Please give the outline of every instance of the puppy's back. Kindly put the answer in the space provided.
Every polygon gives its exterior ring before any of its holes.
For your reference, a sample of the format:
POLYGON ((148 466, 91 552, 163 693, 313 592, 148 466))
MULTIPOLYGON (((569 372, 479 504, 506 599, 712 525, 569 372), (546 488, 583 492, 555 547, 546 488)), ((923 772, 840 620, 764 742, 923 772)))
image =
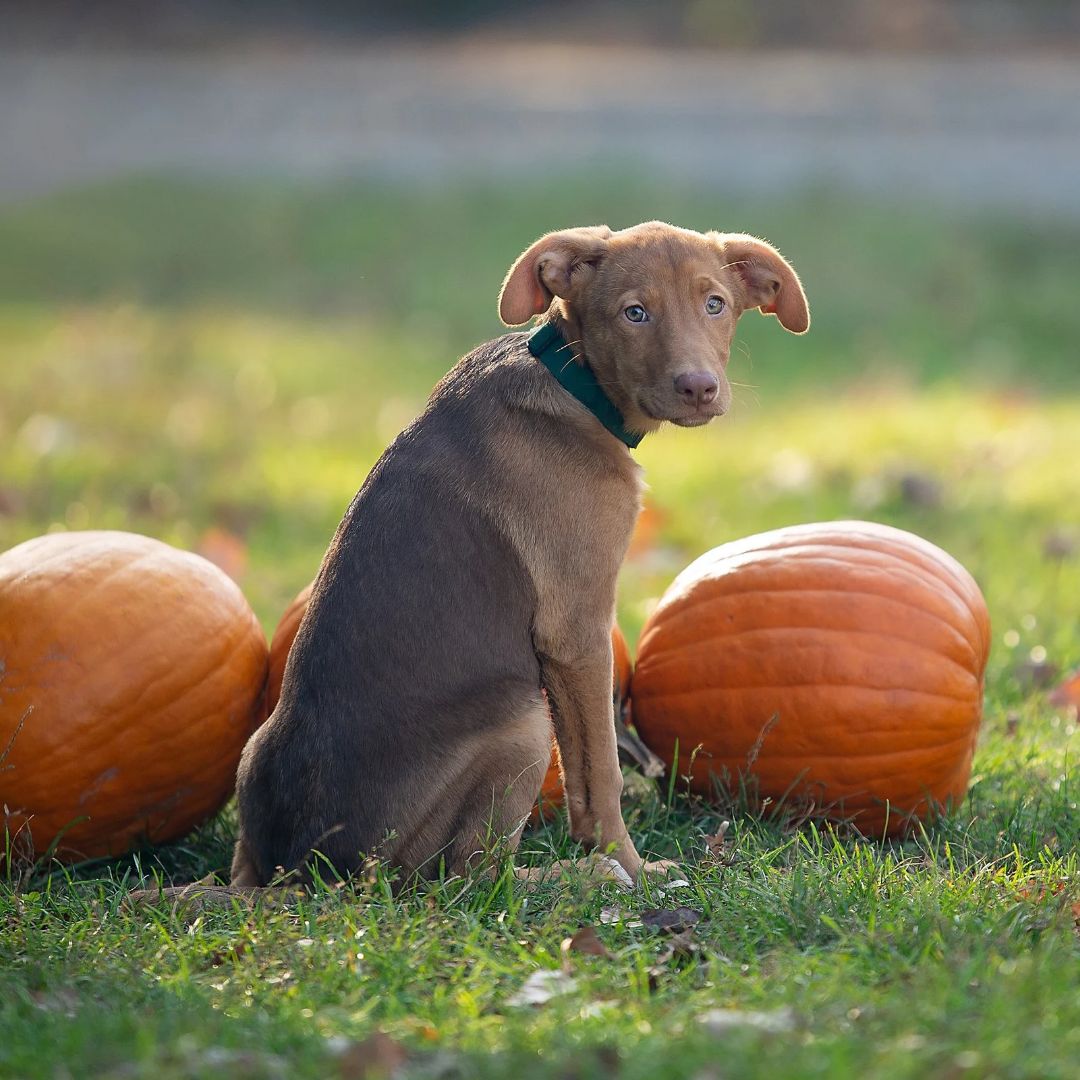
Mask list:
POLYGON ((515 334, 470 353, 438 386, 426 410, 379 459, 347 511, 321 566, 303 622, 291 650, 278 707, 245 748, 238 779, 241 834, 263 884, 278 868, 301 869, 314 849, 324 853, 342 875, 356 870, 362 854, 387 853, 387 832, 402 831, 430 810, 434 778, 445 773, 459 751, 478 743, 501 716, 519 705, 523 690, 539 687, 539 670, 530 635, 535 599, 529 577, 485 496, 500 466, 498 444, 507 427, 524 422, 512 405, 532 371, 517 358, 515 334))

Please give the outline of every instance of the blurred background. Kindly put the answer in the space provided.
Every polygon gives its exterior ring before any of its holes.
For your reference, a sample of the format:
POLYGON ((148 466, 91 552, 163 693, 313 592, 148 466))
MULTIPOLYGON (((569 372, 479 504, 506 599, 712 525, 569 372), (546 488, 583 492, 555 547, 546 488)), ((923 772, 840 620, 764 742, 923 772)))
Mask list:
POLYGON ((310 580, 343 510, 381 449, 419 409, 433 384, 464 350, 501 332, 494 304, 505 269, 544 230, 601 221, 617 228, 656 217, 694 228, 752 232, 771 239, 799 269, 814 311, 811 333, 799 340, 752 313, 744 317, 731 373, 738 386, 735 414, 703 432, 662 432, 639 452, 654 489, 624 576, 619 611, 631 641, 655 598, 689 559, 726 539, 786 523, 849 516, 887 521, 921 533, 958 555, 980 578, 995 615, 1000 695, 1079 659, 1077 550, 1080 521, 1080 6, 1068 0, 772 0, 467 2, 302 0, 46 0, 33 4, 0 2, 0 549, 49 529, 126 528, 203 551, 240 580, 268 629, 294 592, 310 580))

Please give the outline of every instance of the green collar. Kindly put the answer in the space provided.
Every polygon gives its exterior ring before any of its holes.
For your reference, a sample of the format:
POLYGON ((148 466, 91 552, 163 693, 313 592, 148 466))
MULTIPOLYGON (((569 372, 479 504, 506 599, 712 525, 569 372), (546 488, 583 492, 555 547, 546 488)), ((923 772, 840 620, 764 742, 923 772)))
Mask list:
POLYGON ((601 387, 591 369, 577 361, 555 325, 549 322, 540 325, 528 336, 527 345, 530 353, 543 364, 568 393, 588 409, 608 431, 630 448, 637 447, 644 435, 630 432, 625 428, 623 416, 601 387))

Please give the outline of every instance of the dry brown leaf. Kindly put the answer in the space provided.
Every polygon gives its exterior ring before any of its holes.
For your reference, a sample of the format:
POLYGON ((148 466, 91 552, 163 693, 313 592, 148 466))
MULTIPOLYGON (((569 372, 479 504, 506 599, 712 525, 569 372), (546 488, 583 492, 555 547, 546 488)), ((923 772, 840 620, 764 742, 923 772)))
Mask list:
POLYGON ((569 953, 573 952, 605 958, 610 958, 611 954, 600 939, 594 926, 586 925, 578 930, 574 935, 563 940, 561 948, 565 963, 569 953))
POLYGON ((898 477, 898 489, 901 500, 909 505, 922 508, 938 508, 944 504, 944 491, 940 479, 930 474, 909 469, 898 477))
POLYGON ((703 838, 705 843, 708 856, 713 860, 727 865, 731 863, 733 853, 727 837, 731 822, 727 820, 722 820, 719 825, 715 834, 705 834, 703 838))
POLYGON ((605 906, 601 911, 600 918, 601 924, 612 924, 619 923, 622 919, 621 909, 616 906, 605 906))
POLYGON ((241 939, 211 953, 208 960, 210 966, 215 967, 240 959, 247 952, 247 943, 241 939))
POLYGON ((662 965, 670 963, 675 960, 682 961, 690 959, 701 953, 702 949, 696 940, 692 928, 682 932, 671 935, 667 949, 658 958, 658 963, 662 965))
POLYGON ((1050 694, 1048 698, 1050 704, 1061 707, 1067 707, 1080 708, 1080 668, 1070 673, 1050 694))
POLYGON ((0 517, 9 516, 17 516, 23 512, 25 501, 18 489, 6 485, 0 487, 0 517))
POLYGON ((1058 666, 1051 661, 1044 659, 1037 660, 1028 658, 1015 666, 1014 672, 1017 679, 1023 686, 1038 689, 1044 689, 1048 687, 1057 679, 1059 672, 1058 666))
POLYGON ((796 1026, 796 1016, 790 1008, 783 1008, 769 1012, 720 1008, 714 1008, 697 1017, 699 1021, 708 1032, 717 1035, 724 1035, 735 1029, 750 1029, 770 1034, 778 1034, 792 1031, 796 1026))
POLYGON ((408 1062, 408 1054, 404 1047, 383 1032, 375 1032, 367 1038, 346 1047, 337 1060, 338 1076, 345 1080, 373 1080, 392 1076, 408 1062))
POLYGON ((1037 903, 1043 901, 1047 896, 1054 897, 1059 896, 1065 889, 1067 884, 1063 881, 1059 881, 1046 885, 1035 879, 1031 879, 1018 889, 1018 896, 1022 899, 1037 903))
POLYGON ((694 927, 701 919, 701 913, 693 909, 681 906, 673 909, 653 909, 643 912, 640 917, 643 925, 649 928, 671 934, 680 934, 694 927))
POLYGON ((636 521, 626 556, 627 561, 634 561, 649 553, 655 548, 661 529, 667 516, 650 504, 646 504, 642 509, 636 521))
POLYGON ((512 1007, 545 1005, 551 998, 573 991, 577 982, 562 970, 541 969, 532 973, 518 991, 508 999, 507 1004, 512 1007))
POLYGON ((1043 556, 1050 561, 1063 561, 1074 557, 1080 549, 1080 542, 1076 533, 1062 529, 1055 529, 1045 535, 1043 539, 1043 556))
POLYGON ((248 562, 248 549, 244 540, 235 534, 218 526, 212 526, 204 532, 197 545, 197 553, 215 565, 235 581, 240 582, 246 573, 248 562))

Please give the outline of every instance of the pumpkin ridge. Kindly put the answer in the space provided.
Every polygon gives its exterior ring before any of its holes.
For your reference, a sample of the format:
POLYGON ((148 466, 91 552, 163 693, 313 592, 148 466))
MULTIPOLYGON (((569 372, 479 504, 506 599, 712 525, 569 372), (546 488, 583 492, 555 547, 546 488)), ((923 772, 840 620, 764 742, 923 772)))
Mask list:
MULTIPOLYGON (((963 742, 970 737, 965 732, 952 738, 930 743, 921 743, 917 746, 898 749, 885 752, 879 749, 860 751, 845 750, 843 756, 845 760, 863 757, 878 757, 890 760, 899 760, 913 755, 926 754, 963 742)), ((770 749, 769 758, 774 761, 800 760, 805 761, 829 760, 830 754, 826 749, 787 754, 770 749)), ((717 760, 717 756, 713 755, 706 760, 717 760)), ((704 755, 698 754, 699 760, 704 755)))
MULTIPOLYGON (((713 642, 758 635, 782 635, 792 633, 820 636, 839 635, 846 639, 853 636, 879 639, 900 643, 914 650, 938 656, 966 673, 970 673, 970 667, 932 647, 912 638, 899 636, 881 631, 856 629, 845 627, 822 627, 809 624, 794 625, 786 622, 782 625, 760 626, 753 627, 709 629, 707 637, 700 637, 693 641, 683 641, 670 625, 668 631, 674 640, 667 642, 672 649, 678 649, 680 662, 687 660, 691 654, 708 650, 713 642)), ((680 622, 689 613, 685 610, 678 615, 680 622)), ((643 672, 646 678, 653 667, 646 667, 643 672)), ((969 645, 966 639, 960 638, 964 645, 969 645)), ((971 650, 973 660, 977 654, 971 650)))
MULTIPOLYGON (((133 698, 124 693, 125 687, 112 687, 108 696, 97 698, 94 703, 98 709, 107 712, 151 710, 160 716, 171 712, 188 697, 194 694, 205 694, 208 686, 222 666, 222 661, 218 659, 212 663, 192 665, 188 669, 195 678, 178 688, 168 684, 175 676, 171 670, 166 678, 137 688, 133 698), (159 706, 157 698, 165 696, 165 703, 159 706)), ((90 747, 80 744, 80 740, 102 750, 121 745, 131 738, 131 731, 120 726, 103 731, 95 727, 94 731, 78 729, 70 733, 61 743, 50 748, 51 766, 62 768, 73 760, 77 761, 90 747)), ((207 707, 184 728, 158 729, 155 735, 155 743, 164 750, 169 742, 183 743, 195 728, 212 724, 214 719, 214 707, 207 707)), ((85 664, 75 659, 84 677, 89 675, 85 664)))
POLYGON ((984 662, 989 652, 990 642, 987 634, 983 633, 985 605, 977 583, 969 571, 954 557, 920 537, 886 526, 880 526, 881 532, 874 530, 847 530, 848 534, 836 533, 831 542, 835 546, 850 549, 860 547, 854 537, 871 538, 889 545, 889 552, 893 557, 925 570, 956 595, 968 608, 980 632, 979 636, 984 662))
POLYGON ((712 550, 725 556, 730 548, 730 554, 761 551, 766 549, 781 550, 801 544, 864 548, 866 540, 872 540, 876 546, 888 546, 891 551, 907 559, 917 555, 943 568, 957 571, 969 577, 969 573, 958 560, 920 536, 883 523, 847 519, 824 523, 806 523, 782 527, 749 537, 730 541, 712 550))
MULTIPOLYGON (((899 571, 922 584, 942 584, 941 577, 925 563, 900 558, 890 551, 867 550, 856 546, 845 547, 843 558, 837 552, 839 545, 801 544, 785 551, 764 550, 727 560, 702 558, 696 561, 704 564, 696 577, 684 571, 673 581, 670 600, 674 600, 683 585, 695 586, 704 581, 718 583, 753 572, 766 573, 782 569, 808 576, 837 569, 849 574, 858 570, 870 570, 876 579, 891 578, 899 571)), ((968 598, 949 584, 948 597, 955 602, 955 606, 970 609, 968 598)))
MULTIPOLYGON (((876 694, 897 693, 933 697, 945 700, 967 702, 971 699, 966 696, 959 696, 896 686, 878 687, 861 686, 848 682, 823 681, 815 679, 801 681, 780 683, 769 683, 766 687, 775 687, 786 690, 818 687, 876 694)), ((664 689, 663 694, 664 698, 723 693, 713 686, 681 689, 664 689)), ((761 688, 752 686, 740 686, 740 690, 753 691, 761 688)), ((634 700, 649 698, 648 692, 643 694, 639 693, 634 700)))
MULTIPOLYGON (((754 558, 746 558, 732 564, 721 573, 705 572, 696 578, 687 579, 695 585, 707 580, 723 590, 723 581, 752 573, 765 574, 780 571, 797 572, 804 577, 838 571, 845 574, 869 571, 871 579, 892 581, 901 576, 922 586, 942 584, 941 578, 932 572, 923 564, 900 559, 888 552, 890 565, 883 565, 881 552, 870 552, 854 546, 848 549, 853 557, 841 558, 835 555, 835 546, 818 545, 816 551, 809 550, 809 545, 801 545, 787 554, 763 550, 754 558)), ((966 597, 950 587, 947 595, 954 603, 948 606, 963 609, 970 613, 970 606, 966 597)), ((672 587, 679 584, 678 577, 672 587)))
POLYGON ((861 554, 867 550, 858 540, 873 539, 882 545, 887 545, 885 554, 909 568, 923 570, 930 577, 947 587, 953 596, 971 610, 973 618, 979 619, 971 604, 978 595, 978 585, 960 562, 921 539, 883 525, 888 532, 881 536, 875 531, 851 531, 853 535, 838 532, 818 533, 811 539, 806 535, 785 537, 783 541, 768 542, 768 538, 787 531, 783 529, 761 534, 759 546, 725 553, 726 548, 739 545, 741 541, 733 541, 701 556, 677 577, 675 584, 685 575, 696 581, 703 571, 697 570, 697 576, 688 573, 699 563, 708 560, 707 566, 752 555, 779 562, 795 557, 812 558, 814 550, 827 552, 839 548, 861 554), (905 538, 926 544, 930 551, 922 549, 914 550, 911 543, 903 543, 905 538), (960 580, 966 585, 962 591, 957 587, 960 580))
MULTIPOLYGON (((911 789, 898 789, 886 797, 874 793, 874 787, 895 780, 894 774, 861 778, 857 786, 838 785, 826 777, 814 776, 807 771, 812 767, 808 764, 799 769, 796 778, 788 782, 784 797, 803 794, 809 789, 818 789, 819 794, 831 788, 834 793, 828 800, 828 804, 846 803, 850 806, 861 802, 864 806, 892 804, 893 808, 904 808, 906 813, 911 804, 926 801, 928 797, 940 800, 941 796, 934 796, 927 785, 911 789)), ((707 770, 707 776, 736 781, 758 776, 758 770, 750 771, 744 765, 735 765, 724 759, 713 759, 717 766, 707 770)), ((679 775, 689 775, 691 771, 690 758, 679 752, 679 775)), ((950 783, 944 793, 944 798, 951 799, 966 792, 966 783, 958 793, 958 785, 950 783)), ((700 762, 708 765, 708 760, 699 754, 694 760, 695 765, 700 762)), ((829 761, 823 757, 822 762, 828 766, 829 761)), ((775 799, 781 796, 770 796, 775 799)))
MULTIPOLYGON (((943 625, 968 645, 975 656, 982 658, 984 654, 982 634, 977 632, 975 641, 947 621, 941 614, 913 604, 894 594, 866 589, 804 589, 796 583, 787 587, 757 588, 752 586, 739 590, 725 589, 719 593, 723 599, 747 596, 769 595, 780 596, 786 593, 797 593, 801 595, 830 594, 841 596, 856 596, 891 602, 903 607, 917 611, 943 625)), ((677 596, 667 611, 668 618, 673 620, 697 612, 703 607, 711 607, 716 601, 716 588, 709 589, 701 588, 701 595, 692 599, 677 596)), ((647 625, 639 643, 639 652, 648 634, 654 629, 647 625)), ((969 621, 972 628, 978 631, 977 621, 973 617, 969 621)), ((968 613, 967 604, 957 604, 956 607, 968 613)), ((709 578, 709 583, 713 585, 717 579, 709 578)))

